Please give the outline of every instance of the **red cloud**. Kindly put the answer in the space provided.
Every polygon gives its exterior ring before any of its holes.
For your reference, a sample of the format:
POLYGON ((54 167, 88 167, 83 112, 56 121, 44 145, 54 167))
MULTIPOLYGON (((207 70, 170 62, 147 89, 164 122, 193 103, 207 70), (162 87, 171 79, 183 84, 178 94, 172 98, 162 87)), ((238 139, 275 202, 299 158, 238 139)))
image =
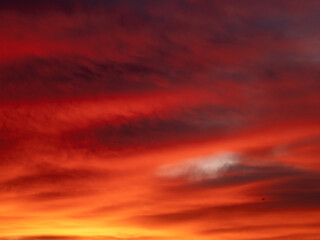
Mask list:
POLYGON ((319 223, 319 191, 318 137, 320 133, 319 90, 319 1, 302 2, 285 0, 269 1, 200 1, 184 0, 150 1, 108 0, 26 1, 0 1, 0 170, 0 238, 29 240, 82 239, 243 239, 279 240, 284 239, 315 239, 319 223), (211 158, 204 161, 203 156, 215 156, 220 152, 237 152, 242 156, 240 161, 222 161, 222 165, 216 166, 211 158), (175 171, 174 178, 160 177, 155 173, 163 166, 169 166, 166 171, 175 171), (189 181, 196 175, 198 181, 189 181))

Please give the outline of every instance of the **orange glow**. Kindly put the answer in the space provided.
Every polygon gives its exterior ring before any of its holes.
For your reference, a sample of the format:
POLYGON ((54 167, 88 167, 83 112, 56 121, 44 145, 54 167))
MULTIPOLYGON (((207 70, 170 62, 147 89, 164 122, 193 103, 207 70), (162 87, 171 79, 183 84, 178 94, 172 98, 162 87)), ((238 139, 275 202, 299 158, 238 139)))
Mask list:
POLYGON ((171 0, 158 1, 101 0, 31 1, 4 0, 0 4, 0 240, 195 240, 318 240, 320 225, 320 138, 319 23, 320 1, 314 1, 215 1, 171 0))

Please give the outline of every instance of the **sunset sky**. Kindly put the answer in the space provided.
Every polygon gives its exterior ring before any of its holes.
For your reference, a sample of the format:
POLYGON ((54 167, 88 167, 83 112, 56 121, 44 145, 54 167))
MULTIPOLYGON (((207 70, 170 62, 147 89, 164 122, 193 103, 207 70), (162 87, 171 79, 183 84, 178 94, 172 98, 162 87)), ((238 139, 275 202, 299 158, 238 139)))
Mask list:
POLYGON ((316 0, 71 0, 0 0, 0 240, 320 240, 320 1, 316 0))

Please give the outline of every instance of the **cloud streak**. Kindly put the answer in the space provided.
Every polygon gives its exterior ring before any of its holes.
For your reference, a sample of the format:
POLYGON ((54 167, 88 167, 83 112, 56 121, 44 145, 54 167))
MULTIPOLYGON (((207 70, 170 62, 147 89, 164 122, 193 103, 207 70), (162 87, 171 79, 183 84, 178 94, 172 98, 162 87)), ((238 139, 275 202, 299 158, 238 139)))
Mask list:
POLYGON ((199 181, 205 179, 212 179, 217 178, 225 173, 231 167, 238 164, 240 158, 237 154, 233 153, 222 153, 217 155, 209 156, 203 158, 190 160, 180 163, 173 165, 169 165, 161 167, 158 171, 158 175, 168 178, 177 178, 182 177, 186 178, 191 181, 199 181))
POLYGON ((320 134, 319 61, 319 1, 261 0, 223 1, 166 0, 162 1, 92 0, 39 1, 3 0, 0 4, 0 152, 0 237, 6 240, 17 237, 21 239, 156 239, 171 240, 194 239, 200 240, 279 239, 306 240, 315 239, 319 222, 319 138, 320 134))

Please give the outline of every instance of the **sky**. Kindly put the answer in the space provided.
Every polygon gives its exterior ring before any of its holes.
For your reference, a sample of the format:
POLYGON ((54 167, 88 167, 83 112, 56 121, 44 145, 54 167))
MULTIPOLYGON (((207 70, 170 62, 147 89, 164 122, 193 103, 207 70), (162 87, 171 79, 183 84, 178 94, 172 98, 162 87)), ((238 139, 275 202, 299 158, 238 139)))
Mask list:
POLYGON ((197 0, 0 0, 0 240, 320 240, 320 30, 320 1, 314 0, 197 0))

